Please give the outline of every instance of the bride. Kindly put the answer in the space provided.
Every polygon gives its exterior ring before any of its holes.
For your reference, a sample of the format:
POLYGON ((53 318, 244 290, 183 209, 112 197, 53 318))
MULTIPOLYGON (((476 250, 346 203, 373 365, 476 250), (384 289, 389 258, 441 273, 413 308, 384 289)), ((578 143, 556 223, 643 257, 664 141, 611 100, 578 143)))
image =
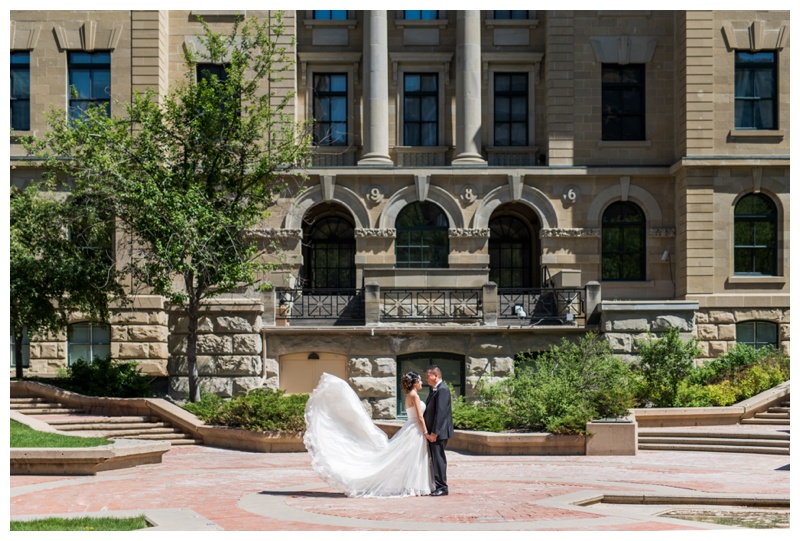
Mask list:
POLYGON ((425 405, 417 395, 423 384, 420 375, 410 371, 402 377, 401 384, 406 397, 405 406, 409 419, 391 439, 375 425, 365 411, 359 398, 345 381, 324 372, 306 405, 305 414, 306 427, 304 442, 312 458, 312 468, 327 484, 351 497, 396 497, 426 495, 432 493, 433 483, 429 464, 428 443, 424 436, 427 432, 423 416, 425 405))

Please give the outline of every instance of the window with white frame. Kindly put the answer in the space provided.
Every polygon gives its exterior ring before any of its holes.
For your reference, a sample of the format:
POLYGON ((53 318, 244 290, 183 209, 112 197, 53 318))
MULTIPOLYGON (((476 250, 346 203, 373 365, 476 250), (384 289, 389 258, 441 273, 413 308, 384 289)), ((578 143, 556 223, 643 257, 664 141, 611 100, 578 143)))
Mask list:
POLYGON ((103 358, 110 355, 110 325, 87 322, 73 324, 69 326, 68 338, 68 364, 71 365, 79 359, 82 359, 87 362, 91 362, 96 358, 103 358))

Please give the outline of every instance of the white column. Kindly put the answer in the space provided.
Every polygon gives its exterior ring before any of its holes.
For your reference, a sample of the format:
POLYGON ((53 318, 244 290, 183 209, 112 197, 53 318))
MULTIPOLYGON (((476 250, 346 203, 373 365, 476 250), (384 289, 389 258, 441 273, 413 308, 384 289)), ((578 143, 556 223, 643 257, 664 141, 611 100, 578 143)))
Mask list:
POLYGON ((481 31, 479 10, 457 10, 457 28, 456 119, 456 156, 452 163, 458 165, 487 164, 480 152, 481 146, 481 31))
POLYGON ((389 128, 388 103, 388 47, 387 10, 370 10, 364 12, 364 70, 363 77, 364 91, 363 95, 364 109, 364 135, 363 140, 364 154, 357 164, 362 165, 392 165, 388 150, 388 132, 389 128))

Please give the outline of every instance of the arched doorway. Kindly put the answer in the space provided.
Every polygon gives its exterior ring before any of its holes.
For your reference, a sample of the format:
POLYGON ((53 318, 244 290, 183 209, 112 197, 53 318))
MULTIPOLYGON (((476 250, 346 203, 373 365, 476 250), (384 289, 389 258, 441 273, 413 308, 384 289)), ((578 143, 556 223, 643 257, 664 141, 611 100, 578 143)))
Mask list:
POLYGON ((510 202, 497 208, 489 221, 490 235, 488 245, 490 260, 489 280, 497 284, 498 289, 511 289, 539 287, 542 282, 540 264, 540 244, 538 239, 539 221, 534 211, 525 205, 510 202))

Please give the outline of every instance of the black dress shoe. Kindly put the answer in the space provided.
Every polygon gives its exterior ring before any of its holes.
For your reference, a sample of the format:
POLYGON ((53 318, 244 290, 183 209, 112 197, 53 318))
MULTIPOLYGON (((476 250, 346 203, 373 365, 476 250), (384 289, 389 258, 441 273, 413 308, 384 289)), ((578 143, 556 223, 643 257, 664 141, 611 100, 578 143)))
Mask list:
POLYGON ((444 488, 440 488, 431 493, 431 496, 447 496, 448 494, 448 489, 444 488))

